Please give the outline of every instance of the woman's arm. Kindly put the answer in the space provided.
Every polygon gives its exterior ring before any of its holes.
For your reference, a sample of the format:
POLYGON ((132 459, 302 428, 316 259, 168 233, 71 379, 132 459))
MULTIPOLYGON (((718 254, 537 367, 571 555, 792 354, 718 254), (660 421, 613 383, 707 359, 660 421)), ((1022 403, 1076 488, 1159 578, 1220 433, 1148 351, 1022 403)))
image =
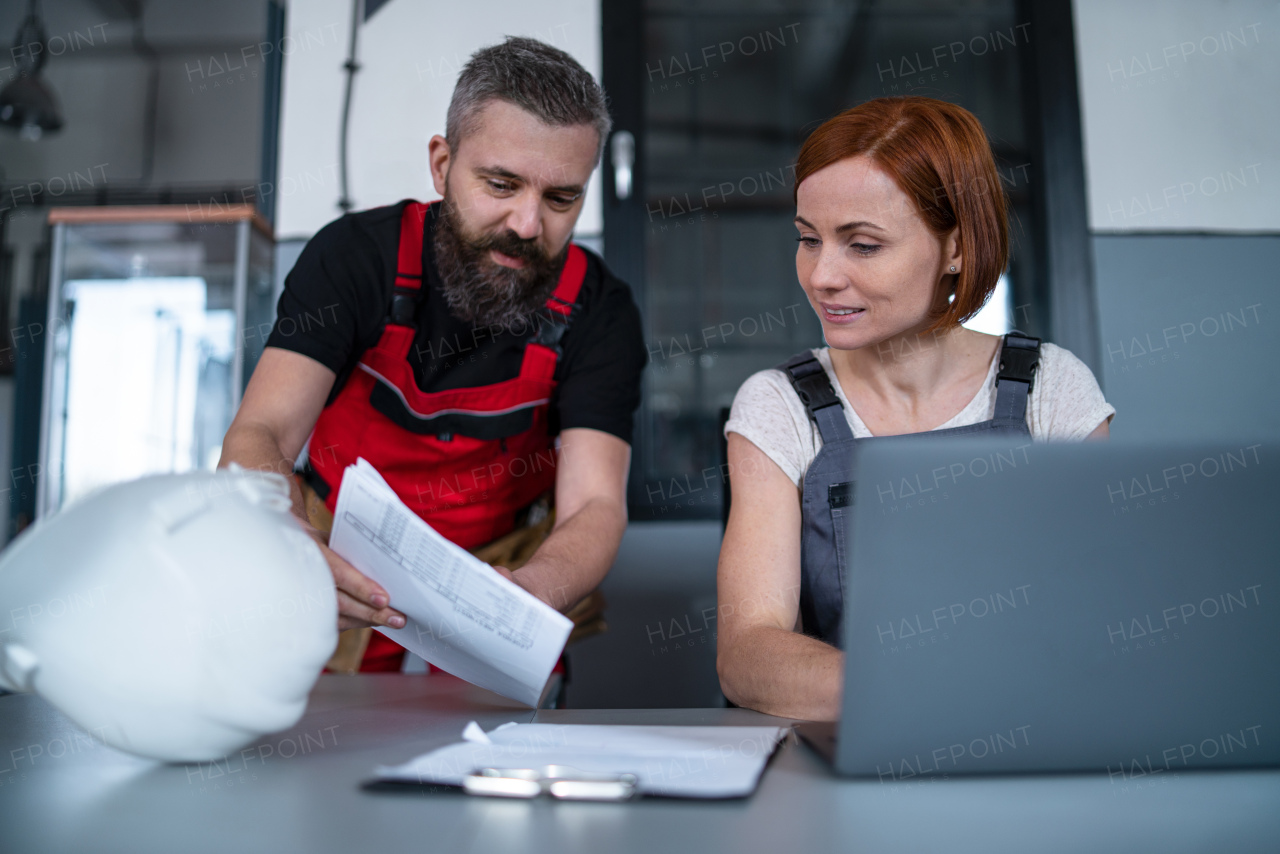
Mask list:
POLYGON ((728 438, 728 457, 731 476, 732 503, 717 572, 718 606, 717 669, 724 694, 736 704, 775 715, 813 720, 834 720, 839 716, 843 654, 833 647, 794 631, 798 623, 800 582, 801 506, 799 493, 785 473, 750 441, 732 431, 728 438))

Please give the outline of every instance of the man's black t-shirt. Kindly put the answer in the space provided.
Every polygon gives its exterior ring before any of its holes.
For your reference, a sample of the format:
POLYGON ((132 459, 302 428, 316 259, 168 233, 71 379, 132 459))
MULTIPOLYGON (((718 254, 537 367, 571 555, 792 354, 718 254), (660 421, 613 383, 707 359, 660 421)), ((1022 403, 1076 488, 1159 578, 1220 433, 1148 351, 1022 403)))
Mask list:
MULTIPOLYGON (((320 362, 339 375, 328 401, 332 403, 366 348, 375 345, 383 329, 394 284, 403 203, 344 216, 326 226, 309 241, 288 277, 277 307, 277 321, 265 345, 294 351, 320 362)), ((588 251, 587 272, 577 300, 580 308, 560 343, 563 353, 554 372, 557 385, 550 406, 551 430, 592 427, 631 442, 634 412, 639 405, 641 372, 647 360, 638 311, 627 285, 610 272, 599 257, 588 251)), ((432 233, 439 206, 434 204, 426 217, 423 256, 425 298, 419 304, 416 339, 408 357, 418 386, 425 392, 488 385, 518 376, 526 343, 536 331, 536 325, 499 328, 475 327, 452 316, 441 290, 433 256, 432 233)))

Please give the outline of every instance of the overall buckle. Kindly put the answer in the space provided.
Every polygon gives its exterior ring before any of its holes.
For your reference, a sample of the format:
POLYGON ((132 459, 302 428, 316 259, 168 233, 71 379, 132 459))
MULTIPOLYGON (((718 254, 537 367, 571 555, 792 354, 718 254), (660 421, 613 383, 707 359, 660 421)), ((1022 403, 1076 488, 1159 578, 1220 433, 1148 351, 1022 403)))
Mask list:
POLYGON ((789 368, 793 383, 801 402, 805 405, 811 416, 818 410, 833 405, 841 404, 822 366, 815 358, 811 360, 789 368))
POLYGON ((1013 380, 1028 383, 1028 394, 1033 387, 1035 374, 1040 356, 1038 348, 1033 349, 1005 346, 1001 351, 997 382, 1004 380, 1013 380))
POLYGON ((390 318, 391 323, 402 326, 412 326, 415 318, 417 303, 416 294, 412 292, 408 293, 401 292, 397 289, 392 298, 390 310, 390 318))
POLYGON ((570 310, 569 316, 565 317, 549 310, 544 311, 537 315, 538 328, 531 340, 536 343, 554 352, 557 358, 562 356, 561 340, 579 311, 578 303, 569 304, 570 310))

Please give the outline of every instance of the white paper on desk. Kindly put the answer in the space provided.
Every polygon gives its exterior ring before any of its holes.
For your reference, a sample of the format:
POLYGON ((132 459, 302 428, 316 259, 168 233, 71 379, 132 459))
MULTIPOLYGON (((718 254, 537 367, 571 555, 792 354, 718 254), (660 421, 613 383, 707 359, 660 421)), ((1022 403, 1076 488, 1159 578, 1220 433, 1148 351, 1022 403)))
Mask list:
POLYGON ((388 591, 392 607, 406 615, 406 626, 400 630, 383 627, 376 629, 434 665, 471 683, 534 707, 572 629, 573 622, 438 533, 404 505, 368 461, 361 458, 344 471, 329 545, 333 550, 388 591))
POLYGON ((672 797, 701 798, 742 798, 754 791, 770 755, 787 732, 787 727, 715 726, 631 726, 534 723, 503 726, 487 733, 488 743, 477 741, 473 730, 469 740, 424 754, 400 766, 376 768, 377 779, 402 782, 462 785, 464 777, 481 768, 537 768, 551 764, 566 765, 588 774, 616 775, 630 772, 638 777, 637 789, 642 793, 672 797))

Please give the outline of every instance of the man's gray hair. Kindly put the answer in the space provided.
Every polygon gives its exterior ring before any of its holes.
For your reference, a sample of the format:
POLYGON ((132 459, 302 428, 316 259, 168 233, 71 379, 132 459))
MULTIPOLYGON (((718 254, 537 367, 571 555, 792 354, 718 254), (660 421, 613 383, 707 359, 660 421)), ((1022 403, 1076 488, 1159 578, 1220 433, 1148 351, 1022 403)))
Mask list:
POLYGON ((473 131, 477 114, 490 99, 503 99, 527 111, 544 123, 555 127, 591 124, 599 134, 598 162, 611 128, 611 123, 603 90, 585 69, 566 52, 531 38, 508 36, 504 43, 484 48, 473 54, 463 69, 456 84, 447 114, 446 139, 451 150, 456 151, 462 140, 473 131))

